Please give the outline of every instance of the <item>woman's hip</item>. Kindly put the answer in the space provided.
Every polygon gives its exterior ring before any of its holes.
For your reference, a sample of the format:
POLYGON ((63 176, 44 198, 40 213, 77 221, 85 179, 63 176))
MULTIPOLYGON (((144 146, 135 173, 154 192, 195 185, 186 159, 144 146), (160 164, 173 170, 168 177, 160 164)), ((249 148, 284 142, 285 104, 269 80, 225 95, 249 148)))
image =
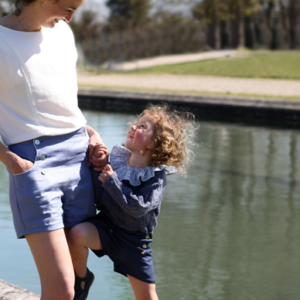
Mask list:
POLYGON ((89 138, 84 127, 73 133, 56 137, 44 137, 9 146, 10 150, 24 159, 30 160, 34 163, 33 167, 29 170, 23 173, 15 175, 9 172, 10 178, 10 201, 15 225, 18 237, 28 233, 36 232, 36 230, 45 231, 66 227, 70 227, 95 214, 95 209, 93 197, 93 191, 91 175, 91 169, 88 159, 87 151, 89 138))

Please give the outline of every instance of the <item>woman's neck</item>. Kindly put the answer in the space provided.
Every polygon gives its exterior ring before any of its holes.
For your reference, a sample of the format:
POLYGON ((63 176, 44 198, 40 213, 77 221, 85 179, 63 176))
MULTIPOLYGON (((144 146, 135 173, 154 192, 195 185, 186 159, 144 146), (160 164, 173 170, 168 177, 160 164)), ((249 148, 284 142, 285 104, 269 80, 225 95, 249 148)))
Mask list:
POLYGON ((29 32, 36 32, 41 31, 42 27, 40 25, 33 21, 33 19, 29 16, 27 12, 27 8, 25 8, 22 12, 20 16, 15 15, 14 13, 8 15, 0 19, 0 25, 1 25, 10 29, 18 31, 29 32))

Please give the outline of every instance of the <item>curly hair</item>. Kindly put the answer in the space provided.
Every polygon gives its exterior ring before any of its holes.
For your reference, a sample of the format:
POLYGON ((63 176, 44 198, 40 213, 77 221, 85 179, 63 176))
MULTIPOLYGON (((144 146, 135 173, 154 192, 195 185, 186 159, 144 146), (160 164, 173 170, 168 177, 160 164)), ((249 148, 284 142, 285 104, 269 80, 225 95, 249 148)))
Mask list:
POLYGON ((185 175, 188 167, 194 158, 194 154, 189 147, 196 144, 192 142, 197 128, 195 124, 195 116, 191 113, 186 112, 182 113, 175 110, 171 110, 166 104, 160 105, 154 105, 150 104, 138 117, 138 119, 146 115, 151 115, 155 117, 155 127, 152 139, 154 145, 154 149, 148 149, 153 151, 151 162, 151 166, 157 166, 161 164, 169 166, 173 166, 177 168, 179 174, 185 175))

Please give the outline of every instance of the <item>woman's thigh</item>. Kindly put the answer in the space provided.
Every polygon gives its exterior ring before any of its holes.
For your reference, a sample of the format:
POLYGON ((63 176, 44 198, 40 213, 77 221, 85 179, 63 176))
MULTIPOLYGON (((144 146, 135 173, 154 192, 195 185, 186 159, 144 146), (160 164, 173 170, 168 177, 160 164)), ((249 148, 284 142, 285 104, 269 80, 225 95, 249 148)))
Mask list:
POLYGON ((64 230, 60 229, 55 231, 29 234, 25 236, 31 250, 38 270, 41 282, 42 295, 41 300, 66 299, 73 299, 74 291, 74 273, 71 259, 68 246, 66 239, 64 230))

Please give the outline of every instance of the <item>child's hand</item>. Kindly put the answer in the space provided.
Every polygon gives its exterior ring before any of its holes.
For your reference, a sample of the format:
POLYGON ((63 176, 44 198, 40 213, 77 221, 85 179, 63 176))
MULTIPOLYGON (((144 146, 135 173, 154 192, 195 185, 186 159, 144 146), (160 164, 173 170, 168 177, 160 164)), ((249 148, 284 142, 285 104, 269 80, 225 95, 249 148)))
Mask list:
POLYGON ((94 169, 97 171, 102 171, 103 169, 106 165, 108 161, 108 159, 109 153, 106 146, 102 144, 96 144, 93 150, 91 161, 96 168, 94 169))
POLYGON ((110 165, 106 165, 102 171, 98 179, 103 183, 113 174, 113 170, 111 166, 110 165))

